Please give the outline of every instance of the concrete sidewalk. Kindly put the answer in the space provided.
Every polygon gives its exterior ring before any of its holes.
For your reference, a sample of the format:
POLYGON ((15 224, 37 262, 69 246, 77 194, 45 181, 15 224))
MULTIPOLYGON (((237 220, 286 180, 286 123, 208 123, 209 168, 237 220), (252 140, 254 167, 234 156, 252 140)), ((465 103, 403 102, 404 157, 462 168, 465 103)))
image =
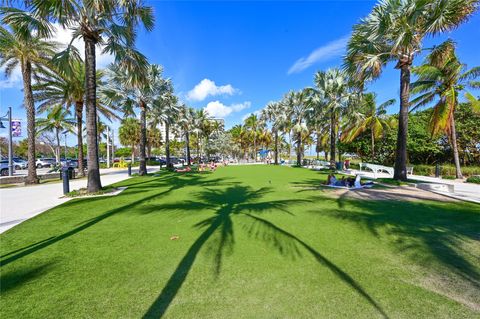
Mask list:
MULTIPOLYGON (((419 175, 408 175, 409 179, 427 183, 432 183, 438 185, 449 185, 454 187, 421 187, 422 189, 446 196, 462 200, 478 203, 480 203, 480 185, 472 183, 466 183, 460 180, 451 180, 419 175)), ((384 173, 373 174, 375 173, 367 171, 350 170, 345 172, 345 173, 353 175, 359 174, 366 177, 374 179, 379 178, 392 178, 391 175, 384 173)))
MULTIPOLYGON (((28 219, 69 200, 71 198, 60 198, 63 194, 63 186, 61 182, 53 183, 30 186, 0 189, 0 234, 28 219)), ((101 177, 102 185, 106 186, 129 178, 127 169, 101 169, 101 177)), ((87 186, 87 178, 70 181, 70 190, 80 189, 87 186)), ((158 167, 148 167, 148 172, 150 173, 158 170, 158 167)), ((131 173, 135 173, 139 170, 134 168, 131 173)))

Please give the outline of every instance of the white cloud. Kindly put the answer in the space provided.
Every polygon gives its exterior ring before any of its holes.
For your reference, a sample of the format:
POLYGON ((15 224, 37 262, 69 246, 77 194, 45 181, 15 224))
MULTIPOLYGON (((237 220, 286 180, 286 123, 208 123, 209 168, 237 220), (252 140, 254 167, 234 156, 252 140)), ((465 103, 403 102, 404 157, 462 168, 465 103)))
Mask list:
POLYGON ((230 106, 225 105, 222 103, 218 101, 213 101, 208 103, 206 107, 203 109, 211 116, 217 118, 222 118, 226 117, 232 113, 241 111, 251 106, 251 102, 247 101, 243 103, 230 105, 230 106))
MULTIPOLYGON (((16 88, 20 89, 23 88, 22 77, 21 73, 20 66, 17 66, 12 72, 9 78, 3 77, 5 70, 4 68, 0 68, 0 74, 1 72, 3 78, 0 81, 0 88, 16 88)), ((54 23, 54 32, 53 37, 48 40, 63 45, 62 49, 66 47, 71 40, 72 34, 71 30, 62 28, 58 23, 54 23)), ((96 52, 96 66, 98 69, 107 67, 111 63, 114 61, 114 56, 110 54, 105 54, 101 53, 102 49, 101 47, 97 47, 96 52)), ((74 39, 73 44, 78 50, 82 59, 84 56, 84 41, 81 39, 74 39)))
POLYGON ((208 79, 204 79, 199 83, 191 90, 187 94, 187 98, 190 100, 202 101, 209 96, 224 95, 232 95, 238 92, 238 90, 234 88, 231 84, 221 86, 217 86, 214 81, 208 79))
POLYGON ((294 73, 298 73, 304 70, 314 64, 320 62, 328 60, 334 57, 340 56, 345 50, 348 41, 350 36, 345 36, 341 38, 328 43, 325 45, 318 48, 312 52, 306 57, 303 57, 297 60, 290 68, 287 73, 290 74, 294 73))
POLYGON ((1 69, 0 67, 0 71, 2 78, 0 81, 0 89, 13 88, 22 88, 22 76, 21 72, 20 67, 16 67, 12 72, 8 78, 4 77, 5 72, 5 68, 3 66, 1 69))

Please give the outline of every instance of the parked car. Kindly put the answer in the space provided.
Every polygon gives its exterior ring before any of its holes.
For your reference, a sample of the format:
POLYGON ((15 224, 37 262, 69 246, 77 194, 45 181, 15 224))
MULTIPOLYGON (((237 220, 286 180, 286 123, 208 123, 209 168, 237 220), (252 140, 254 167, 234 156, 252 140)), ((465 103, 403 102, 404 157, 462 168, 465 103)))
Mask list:
POLYGON ((52 158, 40 158, 36 160, 36 167, 39 168, 51 167, 55 166, 56 162, 56 159, 52 158))
POLYGON ((18 157, 15 157, 11 160, 13 160, 13 163, 16 170, 19 170, 26 169, 28 165, 28 162, 23 159, 18 157))
MULTIPOLYGON (((8 176, 9 170, 8 172, 9 167, 8 164, 8 160, 1 160, 0 163, 0 175, 3 176, 8 176)), ((15 167, 13 170, 13 173, 15 173, 15 167)))

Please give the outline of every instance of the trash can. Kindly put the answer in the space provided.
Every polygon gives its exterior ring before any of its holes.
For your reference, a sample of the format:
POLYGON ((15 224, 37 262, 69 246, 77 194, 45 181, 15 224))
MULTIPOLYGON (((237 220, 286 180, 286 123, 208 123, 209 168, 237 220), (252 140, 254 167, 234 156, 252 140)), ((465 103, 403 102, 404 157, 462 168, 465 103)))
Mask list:
POLYGON ((340 171, 341 170, 343 169, 343 163, 341 162, 336 162, 336 170, 340 171))

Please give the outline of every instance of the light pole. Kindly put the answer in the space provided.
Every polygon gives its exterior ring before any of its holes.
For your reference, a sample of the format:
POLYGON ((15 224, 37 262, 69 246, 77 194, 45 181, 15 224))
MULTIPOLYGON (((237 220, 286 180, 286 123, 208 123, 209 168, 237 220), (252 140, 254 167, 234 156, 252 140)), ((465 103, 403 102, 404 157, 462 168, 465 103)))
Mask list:
POLYGON ((107 149, 107 168, 110 168, 110 137, 109 126, 106 127, 107 133, 106 147, 107 149))
POLYGON ((63 132, 62 133, 64 136, 65 143, 64 148, 64 158, 66 162, 67 158, 67 138, 68 130, 66 130, 63 132))
POLYGON ((12 133, 12 112, 11 107, 8 107, 8 110, 6 114, 2 117, 0 117, 0 128, 5 128, 5 127, 2 122, 4 120, 8 120, 9 126, 8 124, 9 130, 8 151, 8 170, 9 176, 13 176, 13 154, 12 133))

